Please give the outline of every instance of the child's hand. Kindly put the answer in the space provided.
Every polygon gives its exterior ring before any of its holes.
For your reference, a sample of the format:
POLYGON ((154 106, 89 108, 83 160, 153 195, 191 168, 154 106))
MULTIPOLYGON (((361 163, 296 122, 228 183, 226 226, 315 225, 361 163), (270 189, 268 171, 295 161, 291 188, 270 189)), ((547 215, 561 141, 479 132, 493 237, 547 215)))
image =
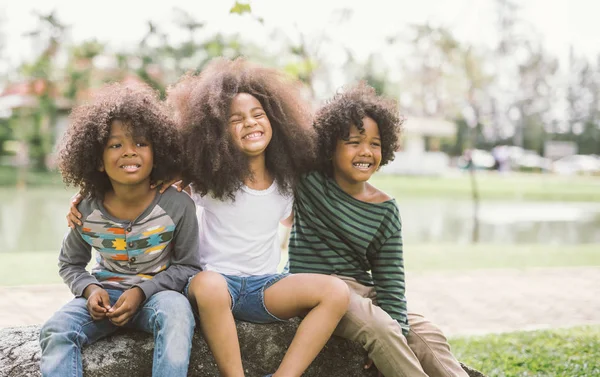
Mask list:
POLYGON ((120 297, 112 308, 108 312, 106 315, 112 323, 118 326, 122 326, 126 324, 136 312, 139 306, 144 300, 145 296, 142 290, 138 286, 125 291, 120 297))
POLYGON ((188 194, 189 194, 189 190, 186 190, 188 188, 189 184, 190 183, 185 182, 179 178, 177 178, 166 182, 160 181, 151 184, 152 189, 157 187, 160 186, 160 194, 164 193, 168 187, 173 186, 180 192, 185 189, 188 194))
POLYGON ((367 358, 367 360, 364 366, 364 369, 369 369, 373 367, 377 370, 377 376, 379 377, 383 377, 382 373, 378 370, 374 364, 373 360, 369 358, 367 358))
POLYGON ((83 296, 87 298, 86 306, 93 320, 100 320, 106 317, 107 314, 111 308, 109 296, 106 290, 94 284, 90 284, 84 291, 83 296))
POLYGON ((77 210, 77 206, 83 198, 81 194, 77 193, 71 200, 70 212, 66 216, 69 228, 75 229, 76 224, 77 225, 81 226, 82 224, 80 220, 82 214, 77 210))

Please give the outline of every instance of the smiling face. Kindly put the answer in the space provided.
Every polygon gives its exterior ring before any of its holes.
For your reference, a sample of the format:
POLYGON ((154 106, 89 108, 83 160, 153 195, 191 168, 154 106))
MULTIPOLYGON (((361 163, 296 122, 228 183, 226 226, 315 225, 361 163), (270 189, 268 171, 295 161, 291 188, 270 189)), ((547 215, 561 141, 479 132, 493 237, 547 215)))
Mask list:
POLYGON ((253 96, 247 93, 239 93, 233 98, 229 115, 229 131, 234 141, 240 150, 247 156, 252 157, 263 155, 272 137, 272 130, 270 122, 265 111, 259 101, 253 96))
POLYGON ((351 126, 348 139, 346 140, 341 139, 337 141, 336 148, 333 158, 333 174, 334 178, 340 185, 361 183, 366 182, 379 167, 382 157, 380 133, 376 122, 371 117, 364 117, 362 120, 364 128, 362 132, 354 125, 351 126))
POLYGON ((124 185, 128 186, 144 184, 149 184, 151 174, 153 166, 153 152, 151 144, 143 137, 135 137, 135 140, 124 123, 118 120, 114 120, 111 125, 111 131, 103 152, 102 165, 99 169, 107 174, 114 188, 115 185, 124 185))

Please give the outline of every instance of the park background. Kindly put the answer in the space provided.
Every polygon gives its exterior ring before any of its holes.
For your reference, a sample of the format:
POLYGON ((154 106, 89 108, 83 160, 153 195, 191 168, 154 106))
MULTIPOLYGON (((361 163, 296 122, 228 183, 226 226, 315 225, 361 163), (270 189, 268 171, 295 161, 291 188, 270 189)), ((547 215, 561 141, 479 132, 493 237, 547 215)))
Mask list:
POLYGON ((68 124, 68 115, 73 106, 91 100, 96 89, 110 81, 147 82, 162 93, 185 72, 200 71, 211 58, 244 56, 258 63, 281 69, 304 82, 304 92, 316 107, 345 84, 365 80, 379 92, 397 99, 406 119, 402 147, 395 160, 373 179, 374 183, 397 199, 403 219, 409 307, 436 321, 450 337, 454 351, 461 360, 491 376, 600 376, 600 222, 600 46, 597 42, 600 28, 594 17, 600 6, 583 0, 527 1, 494 0, 352 1, 176 1, 157 3, 107 0, 99 3, 25 0, 0 5, 0 289, 0 327, 41 323, 71 297, 57 275, 57 256, 66 227, 65 215, 74 189, 64 187, 55 166, 55 146, 68 124))

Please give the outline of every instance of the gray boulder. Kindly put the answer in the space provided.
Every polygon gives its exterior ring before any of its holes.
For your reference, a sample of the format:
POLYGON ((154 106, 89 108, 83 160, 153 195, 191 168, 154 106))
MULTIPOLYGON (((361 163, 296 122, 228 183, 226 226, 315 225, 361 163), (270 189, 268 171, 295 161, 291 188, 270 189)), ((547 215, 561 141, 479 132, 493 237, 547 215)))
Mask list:
MULTIPOLYGON (((124 332, 106 338, 84 349, 83 358, 85 375, 89 377, 120 377, 151 376, 153 345, 152 335, 138 332, 124 332)), ((287 323, 262 325, 238 322, 237 327, 246 375, 250 377, 261 376, 275 371, 297 329, 298 321, 294 320, 287 323)), ((38 337, 40 325, 0 329, 0 377, 13 377, 40 376, 39 366, 40 352, 38 337)), ((333 337, 305 373, 304 376, 348 377, 353 376, 376 376, 372 371, 364 371, 362 367, 365 360, 365 351, 356 343, 333 337)), ((218 376, 218 371, 213 358, 203 338, 196 332, 193 342, 193 347, 188 376, 218 376)), ((481 372, 462 366, 471 377, 485 377, 481 372)))

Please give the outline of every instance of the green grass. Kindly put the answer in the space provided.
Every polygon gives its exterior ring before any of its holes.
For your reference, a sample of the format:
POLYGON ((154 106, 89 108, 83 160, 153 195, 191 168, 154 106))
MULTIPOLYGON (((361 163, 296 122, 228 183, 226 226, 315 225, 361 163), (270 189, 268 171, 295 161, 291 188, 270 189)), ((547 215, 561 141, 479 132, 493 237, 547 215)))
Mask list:
POLYGON ((421 244, 413 245, 407 244, 404 248, 405 264, 408 271, 423 272, 435 270, 464 270, 506 268, 559 267, 600 266, 600 247, 596 244, 564 245, 520 244, 505 245, 489 244, 466 245, 450 244, 421 244))
POLYGON ((521 332, 487 335, 479 337, 458 338, 450 339, 451 346, 456 357, 464 363, 480 371, 490 377, 585 377, 600 376, 600 326, 585 326, 579 327, 550 330, 545 331, 521 332))
MULTIPOLYGON (((479 245, 435 244, 405 245, 405 262, 407 270, 411 272, 446 271, 455 271, 502 268, 565 267, 590 266, 600 266, 600 248, 596 245, 591 244, 587 245, 554 246, 546 245, 499 245, 485 244, 479 245)), ((54 252, 34 252, 0 253, 0 286, 38 284, 61 283, 58 273, 57 261, 58 249, 54 252)))
MULTIPOLYGON (((563 177, 554 175, 532 174, 516 174, 502 175, 486 173, 481 173, 476 176, 477 183, 481 200, 500 199, 551 201, 600 201, 600 177, 563 177)), ((394 176, 380 174, 374 176, 371 181, 376 186, 397 199, 408 197, 437 197, 459 199, 471 199, 471 183, 468 174, 463 174, 451 177, 394 176)))
POLYGON ((7 253, 0 253, 0 286, 62 283, 62 279, 58 276, 58 250, 55 252, 29 252, 7 253))
MULTIPOLYGON (((567 177, 545 174, 521 174, 517 173, 504 175, 486 172, 478 172, 476 176, 480 192, 481 200, 500 199, 508 200, 512 199, 525 200, 560 201, 600 201, 600 177, 587 177, 581 176, 567 177)), ((437 177, 403 176, 375 174, 372 181, 375 185, 398 199, 409 197, 437 197, 463 199, 471 199, 471 184, 469 175, 464 173, 453 176, 437 177)), ((41 172, 29 171, 26 176, 27 186, 63 186, 60 175, 56 172, 41 172)), ((15 187, 17 180, 17 171, 14 167, 0 166, 0 186, 15 187)))
MULTIPOLYGON (((43 172, 28 170, 25 175, 25 181, 27 186, 35 187, 46 186, 57 186, 61 187, 64 186, 61 176, 57 171, 43 172)), ((11 166, 4 166, 0 165, 0 186, 17 186, 18 172, 16 168, 11 166)))

